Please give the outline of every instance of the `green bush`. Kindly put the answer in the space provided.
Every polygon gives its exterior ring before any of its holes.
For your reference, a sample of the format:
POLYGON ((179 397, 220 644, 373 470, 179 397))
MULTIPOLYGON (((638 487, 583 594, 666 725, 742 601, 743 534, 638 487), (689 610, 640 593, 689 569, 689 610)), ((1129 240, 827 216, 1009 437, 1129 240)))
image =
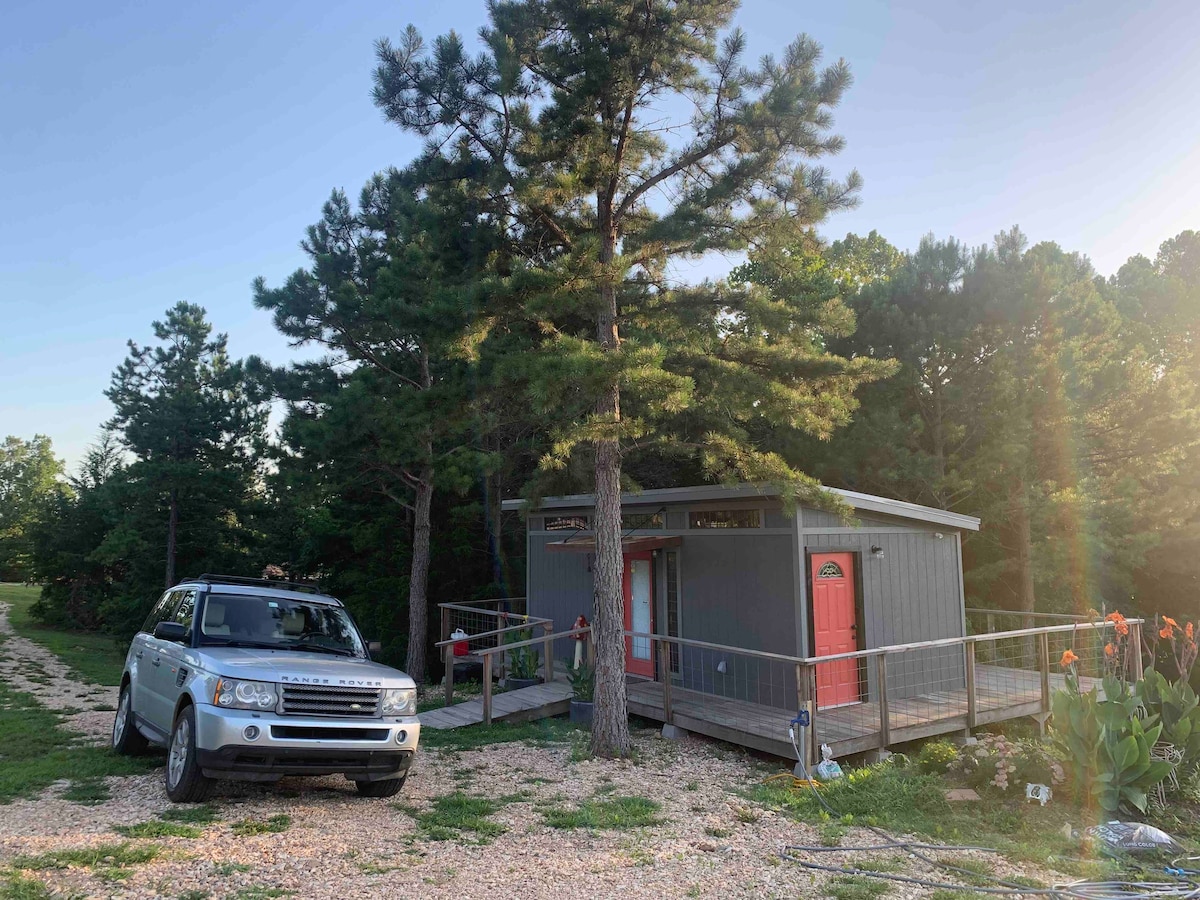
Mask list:
POLYGON ((916 758, 916 765, 919 771, 925 774, 939 774, 945 772, 952 762, 958 759, 960 749, 947 740, 936 740, 928 742, 922 746, 916 758))

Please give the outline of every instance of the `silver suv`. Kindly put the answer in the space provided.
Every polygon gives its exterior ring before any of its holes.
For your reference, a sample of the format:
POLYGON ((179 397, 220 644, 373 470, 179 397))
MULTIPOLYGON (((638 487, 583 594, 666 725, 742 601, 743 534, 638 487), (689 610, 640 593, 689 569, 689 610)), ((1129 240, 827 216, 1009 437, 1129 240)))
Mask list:
POLYGON ((368 647, 342 603, 302 584, 206 574, 171 588, 159 599, 128 651, 111 741, 117 752, 134 755, 151 745, 168 747, 165 788, 172 802, 203 801, 215 778, 272 781, 287 775, 345 774, 365 797, 390 797, 402 788, 419 741, 415 683, 407 674, 371 661, 368 647))

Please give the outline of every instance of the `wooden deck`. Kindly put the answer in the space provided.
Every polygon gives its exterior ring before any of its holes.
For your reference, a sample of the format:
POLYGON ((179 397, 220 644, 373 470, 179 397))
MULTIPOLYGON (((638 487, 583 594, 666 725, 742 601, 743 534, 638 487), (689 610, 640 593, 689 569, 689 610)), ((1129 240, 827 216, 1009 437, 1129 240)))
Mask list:
MULTIPOLYGON (((565 714, 569 709, 572 692, 569 683, 563 678, 551 682, 497 694, 492 699, 492 721, 521 722, 565 714)), ((448 729, 482 723, 484 718, 482 698, 476 698, 453 706, 449 706, 423 713, 419 717, 423 728, 448 729)))
MULTIPOLYGON (((937 735, 962 731, 970 726, 967 689, 962 689, 888 700, 888 724, 886 738, 881 729, 878 703, 865 702, 839 708, 818 710, 814 716, 817 742, 829 744, 835 758, 937 735)), ((794 711, 673 687, 670 692, 673 723, 680 728, 795 760, 796 756, 787 732, 794 711)), ((977 702, 973 725, 980 726, 1044 712, 1040 672, 977 664, 975 682, 977 702)), ((629 712, 658 721, 664 721, 662 684, 641 679, 628 684, 629 712)), ((1063 675, 1050 675, 1049 687, 1052 691, 1063 685, 1063 675)), ((1093 679, 1082 678, 1084 691, 1091 688, 1093 679)))

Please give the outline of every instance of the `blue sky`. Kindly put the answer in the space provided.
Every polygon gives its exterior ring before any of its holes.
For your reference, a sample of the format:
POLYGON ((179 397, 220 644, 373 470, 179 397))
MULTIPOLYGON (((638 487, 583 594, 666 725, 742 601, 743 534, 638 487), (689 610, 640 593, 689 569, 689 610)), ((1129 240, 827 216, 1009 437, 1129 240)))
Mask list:
MULTIPOLYGON (((260 273, 275 284, 304 262, 297 244, 333 187, 355 194, 370 173, 412 158, 417 141, 384 122, 370 100, 373 39, 397 35, 411 21, 429 37, 454 27, 472 39, 484 16, 482 0, 414 4, 374 2, 106 3, 7 0, 0 22, 0 435, 49 434, 59 453, 74 463, 111 410, 102 393, 130 338, 148 341, 151 321, 181 298, 204 305, 238 357, 254 353, 282 362, 291 352, 250 300, 250 281, 260 273)), ((860 209, 832 218, 822 229, 830 237, 876 229, 901 248, 912 248, 927 231, 978 244, 1016 223, 1034 240, 1051 239, 1086 254, 1107 275, 1133 253, 1152 255, 1161 241, 1200 222, 1200 10, 1195 0, 1129 3, 1125 0, 896 3, 747 0, 738 16, 754 55, 777 50, 802 31, 850 62, 856 81, 836 117, 847 149, 829 165, 837 173, 856 167, 866 179, 860 209)))

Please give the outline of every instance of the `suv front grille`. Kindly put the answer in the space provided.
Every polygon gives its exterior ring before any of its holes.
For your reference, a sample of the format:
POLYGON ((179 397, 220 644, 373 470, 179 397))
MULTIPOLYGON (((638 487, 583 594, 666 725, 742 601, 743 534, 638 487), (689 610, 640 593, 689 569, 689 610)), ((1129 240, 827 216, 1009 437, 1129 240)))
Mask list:
POLYGON ((332 716, 351 717, 378 717, 382 691, 378 689, 344 687, 324 687, 308 685, 284 685, 282 691, 280 713, 284 715, 332 716))

